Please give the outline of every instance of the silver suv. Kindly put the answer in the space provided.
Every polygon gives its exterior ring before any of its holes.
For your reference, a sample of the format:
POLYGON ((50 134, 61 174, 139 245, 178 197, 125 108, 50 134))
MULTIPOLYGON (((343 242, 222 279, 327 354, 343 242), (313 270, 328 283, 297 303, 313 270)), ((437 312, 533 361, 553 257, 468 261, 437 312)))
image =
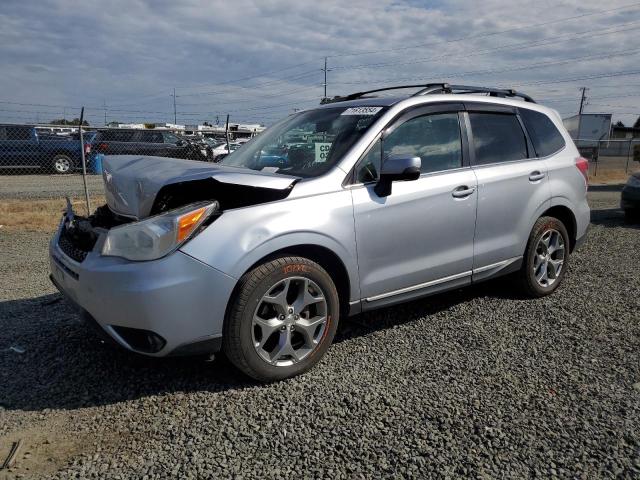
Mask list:
POLYGON ((548 295, 559 286, 567 270, 570 253, 584 240, 590 216, 586 195, 588 162, 580 157, 558 114, 516 91, 430 83, 411 96, 374 98, 369 91, 330 100, 320 107, 296 113, 279 122, 217 164, 157 157, 125 156, 105 157, 103 172, 107 204, 88 217, 79 217, 69 207, 50 245, 51 278, 57 287, 80 307, 84 316, 126 349, 153 356, 222 352, 244 373, 265 382, 301 374, 319 361, 331 344, 340 318, 512 273, 528 296, 548 295))

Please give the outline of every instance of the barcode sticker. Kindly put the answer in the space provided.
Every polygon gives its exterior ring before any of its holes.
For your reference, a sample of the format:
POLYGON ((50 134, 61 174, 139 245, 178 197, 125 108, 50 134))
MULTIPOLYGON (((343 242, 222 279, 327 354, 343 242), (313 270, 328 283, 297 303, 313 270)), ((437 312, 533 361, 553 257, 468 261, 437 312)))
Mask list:
POLYGON ((371 107, 363 106, 361 107, 352 107, 348 108, 344 111, 343 111, 341 115, 374 115, 378 113, 383 107, 371 107))

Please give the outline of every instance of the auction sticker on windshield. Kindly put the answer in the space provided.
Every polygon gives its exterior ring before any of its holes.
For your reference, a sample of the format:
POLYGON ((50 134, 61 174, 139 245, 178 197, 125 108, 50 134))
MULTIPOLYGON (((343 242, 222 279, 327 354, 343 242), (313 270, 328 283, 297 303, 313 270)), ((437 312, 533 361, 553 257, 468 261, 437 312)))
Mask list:
POLYGON ((359 107, 351 107, 342 112, 341 115, 374 115, 378 113, 384 107, 374 107, 363 106, 359 107))
POLYGON ((331 148, 332 143, 320 142, 315 144, 315 163, 323 163, 327 160, 329 152, 331 148))

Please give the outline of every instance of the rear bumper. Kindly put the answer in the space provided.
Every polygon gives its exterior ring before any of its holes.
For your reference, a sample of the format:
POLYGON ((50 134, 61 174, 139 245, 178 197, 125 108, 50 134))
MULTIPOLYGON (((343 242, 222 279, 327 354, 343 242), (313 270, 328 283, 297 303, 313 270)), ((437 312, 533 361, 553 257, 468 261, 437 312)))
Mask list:
POLYGON ((61 292, 80 308, 84 315, 93 319, 106 334, 126 349, 147 355, 156 356, 210 352, 220 348, 223 322, 227 304, 235 284, 235 279, 179 251, 161 259, 145 262, 131 262, 120 258, 103 257, 93 250, 80 264, 67 256, 58 246, 59 229, 49 245, 51 280, 61 292), (148 335, 152 340, 150 346, 143 346, 140 342, 141 335, 148 335))

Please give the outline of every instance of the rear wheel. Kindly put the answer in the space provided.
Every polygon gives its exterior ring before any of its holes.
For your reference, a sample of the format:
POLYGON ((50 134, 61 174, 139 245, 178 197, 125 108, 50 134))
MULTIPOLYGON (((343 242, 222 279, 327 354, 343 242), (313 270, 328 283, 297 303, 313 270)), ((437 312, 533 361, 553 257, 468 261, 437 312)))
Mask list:
POLYGON ((68 155, 62 154, 56 154, 52 160, 52 169, 54 173, 61 174, 66 174, 72 172, 73 163, 72 159, 68 155))
POLYGON ((568 266, 570 244, 567 230, 561 221, 552 217, 541 217, 536 222, 531 232, 525 253, 523 265, 519 273, 522 289, 525 294, 532 297, 540 297, 552 293, 560 285, 568 266))
POLYGON ((261 265, 244 275, 240 282, 226 321, 223 342, 224 352, 233 364, 244 373, 260 381, 274 381, 298 375, 313 367, 322 357, 332 342, 337 327, 339 312, 339 301, 335 285, 326 271, 316 263, 303 257, 280 257, 261 265))
POLYGON ((625 221, 628 223, 636 223, 640 222, 640 209, 625 209, 624 212, 625 217, 625 221))

